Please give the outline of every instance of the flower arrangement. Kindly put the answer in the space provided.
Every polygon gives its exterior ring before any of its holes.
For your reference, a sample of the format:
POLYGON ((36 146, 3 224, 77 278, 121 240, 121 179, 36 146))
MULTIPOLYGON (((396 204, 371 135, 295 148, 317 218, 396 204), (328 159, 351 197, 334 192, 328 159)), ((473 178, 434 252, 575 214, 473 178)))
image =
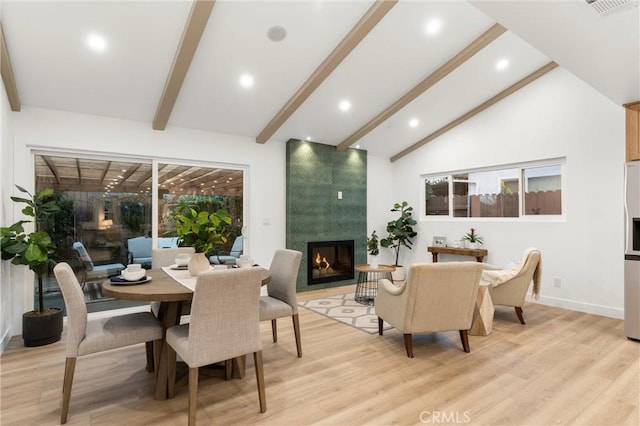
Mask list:
POLYGON ((475 228, 470 228, 470 232, 464 235, 462 239, 471 242, 469 243, 474 243, 483 244, 483 237, 480 237, 476 232, 475 228))

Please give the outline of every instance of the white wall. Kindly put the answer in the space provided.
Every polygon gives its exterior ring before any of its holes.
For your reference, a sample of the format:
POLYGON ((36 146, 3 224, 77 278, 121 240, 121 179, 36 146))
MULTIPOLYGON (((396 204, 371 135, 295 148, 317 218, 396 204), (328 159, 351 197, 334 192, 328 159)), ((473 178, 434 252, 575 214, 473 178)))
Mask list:
MULTIPOLYGON (((51 149, 79 152, 130 156, 134 158, 157 157, 177 160, 200 161, 245 165, 249 167, 248 177, 249 195, 245 201, 250 213, 248 224, 248 253, 260 264, 269 266, 274 250, 285 246, 285 146, 283 142, 272 141, 266 144, 258 144, 250 138, 169 127, 164 131, 151 130, 151 124, 51 110, 25 107, 20 113, 12 113, 14 141, 15 182, 33 190, 33 162, 32 149, 46 150, 51 149)), ((20 317, 22 312, 31 308, 33 293, 31 286, 25 285, 24 294, 16 295, 12 334, 20 334, 20 317), (19 309, 22 302, 26 309, 19 309)), ((25 283, 31 279, 26 276, 25 283)))
MULTIPOLYGON (((13 165, 12 160, 12 142, 10 116, 10 108, 4 85, 0 80, 0 131, 0 201, 0 227, 7 226, 13 223, 13 212, 9 198, 11 193, 11 189, 13 185, 12 174, 13 165)), ((13 311, 12 284, 12 269, 8 261, 0 261, 0 353, 4 350, 12 334, 11 320, 13 311)))
MULTIPOLYGON (((549 222, 534 218, 530 220, 460 219, 453 220, 421 219, 417 248, 408 253, 407 261, 418 262, 432 261, 426 250, 434 235, 458 239, 473 226, 484 238, 489 255, 485 261, 501 265, 518 258, 526 247, 533 246, 540 248, 543 256, 543 279, 540 303, 621 318, 623 314, 623 219, 624 110, 563 69, 557 69, 453 130, 393 164, 393 175, 397 198, 406 199, 423 214, 420 174, 433 173, 559 157, 566 157, 564 192, 566 199, 565 220, 549 222), (552 280, 557 277, 561 279, 561 288, 554 287, 552 280)), ((459 260, 463 259, 450 257, 445 260, 459 260)))

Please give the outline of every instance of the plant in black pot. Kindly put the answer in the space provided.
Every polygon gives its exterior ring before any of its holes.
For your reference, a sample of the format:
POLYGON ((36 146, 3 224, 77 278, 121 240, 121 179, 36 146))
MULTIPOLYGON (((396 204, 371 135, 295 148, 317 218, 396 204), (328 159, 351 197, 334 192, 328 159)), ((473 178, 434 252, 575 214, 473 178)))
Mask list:
POLYGON ((210 264, 207 255, 211 253, 217 245, 227 243, 227 236, 226 227, 232 223, 232 219, 225 210, 220 209, 214 212, 202 211, 198 211, 193 207, 184 205, 176 208, 175 212, 167 219, 174 224, 178 239, 178 246, 194 247, 196 254, 190 259, 188 267, 190 273, 195 276, 201 272, 208 269, 210 264))
POLYGON ((38 309, 23 314, 23 338, 25 346, 39 346, 49 344, 60 340, 63 326, 63 310, 59 308, 45 308, 43 294, 43 275, 47 273, 50 267, 54 263, 51 257, 55 253, 56 247, 47 231, 38 229, 45 217, 57 213, 60 209, 54 197, 54 190, 50 188, 45 189, 33 195, 21 186, 15 185, 18 190, 27 194, 29 198, 11 196, 11 201, 27 204, 22 210, 23 215, 33 218, 29 220, 21 220, 8 227, 0 227, 0 248, 2 260, 11 260, 12 265, 25 265, 36 274, 38 279, 38 309), (36 227, 35 231, 27 233, 23 226, 28 223, 35 223, 36 227))
POLYGON ((404 276, 401 265, 399 265, 399 258, 400 248, 403 246, 412 249, 412 239, 418 234, 412 227, 418 223, 412 217, 413 208, 408 206, 408 202, 404 201, 401 203, 395 203, 392 212, 399 212, 400 216, 395 220, 388 222, 386 229, 388 236, 380 241, 381 247, 390 248, 395 251, 395 261, 394 265, 399 273, 402 272, 396 279, 403 279, 404 276))

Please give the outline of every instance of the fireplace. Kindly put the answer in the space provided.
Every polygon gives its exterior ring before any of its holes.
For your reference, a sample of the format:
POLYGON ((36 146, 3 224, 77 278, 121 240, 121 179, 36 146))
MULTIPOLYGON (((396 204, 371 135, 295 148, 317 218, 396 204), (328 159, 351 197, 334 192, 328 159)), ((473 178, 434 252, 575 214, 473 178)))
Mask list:
POLYGON ((307 264, 308 272, 308 285, 347 280, 354 278, 354 240, 345 240, 342 241, 308 242, 308 260, 307 264))

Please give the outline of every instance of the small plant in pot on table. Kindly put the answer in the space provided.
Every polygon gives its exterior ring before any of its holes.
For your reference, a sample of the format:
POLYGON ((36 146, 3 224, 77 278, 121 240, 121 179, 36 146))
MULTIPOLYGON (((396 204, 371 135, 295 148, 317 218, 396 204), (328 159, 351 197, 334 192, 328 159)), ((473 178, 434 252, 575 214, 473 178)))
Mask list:
POLYGON ((0 227, 0 250, 2 260, 10 260, 13 265, 25 265, 38 276, 38 309, 23 314, 23 338, 25 346, 40 346, 60 341, 63 325, 63 310, 59 308, 45 308, 43 294, 43 276, 55 262, 50 258, 55 253, 56 247, 47 231, 37 229, 39 225, 45 216, 57 213, 60 209, 53 198, 54 190, 50 188, 45 189, 33 195, 21 186, 15 185, 18 190, 27 194, 30 198, 11 197, 11 201, 27 204, 22 210, 23 215, 33 218, 32 220, 21 220, 8 227, 0 227), (28 223, 35 223, 36 231, 27 233, 23 227, 28 223))
POLYGON ((379 253, 379 242, 378 237, 375 230, 374 230, 371 235, 367 240, 366 248, 368 253, 369 253, 370 257, 369 263, 370 267, 376 269, 379 265, 378 257, 379 253))
POLYGON ((471 249, 478 249, 483 243, 483 237, 480 237, 476 232, 475 228, 470 228, 470 232, 464 235, 462 239, 466 242, 467 247, 471 249))

